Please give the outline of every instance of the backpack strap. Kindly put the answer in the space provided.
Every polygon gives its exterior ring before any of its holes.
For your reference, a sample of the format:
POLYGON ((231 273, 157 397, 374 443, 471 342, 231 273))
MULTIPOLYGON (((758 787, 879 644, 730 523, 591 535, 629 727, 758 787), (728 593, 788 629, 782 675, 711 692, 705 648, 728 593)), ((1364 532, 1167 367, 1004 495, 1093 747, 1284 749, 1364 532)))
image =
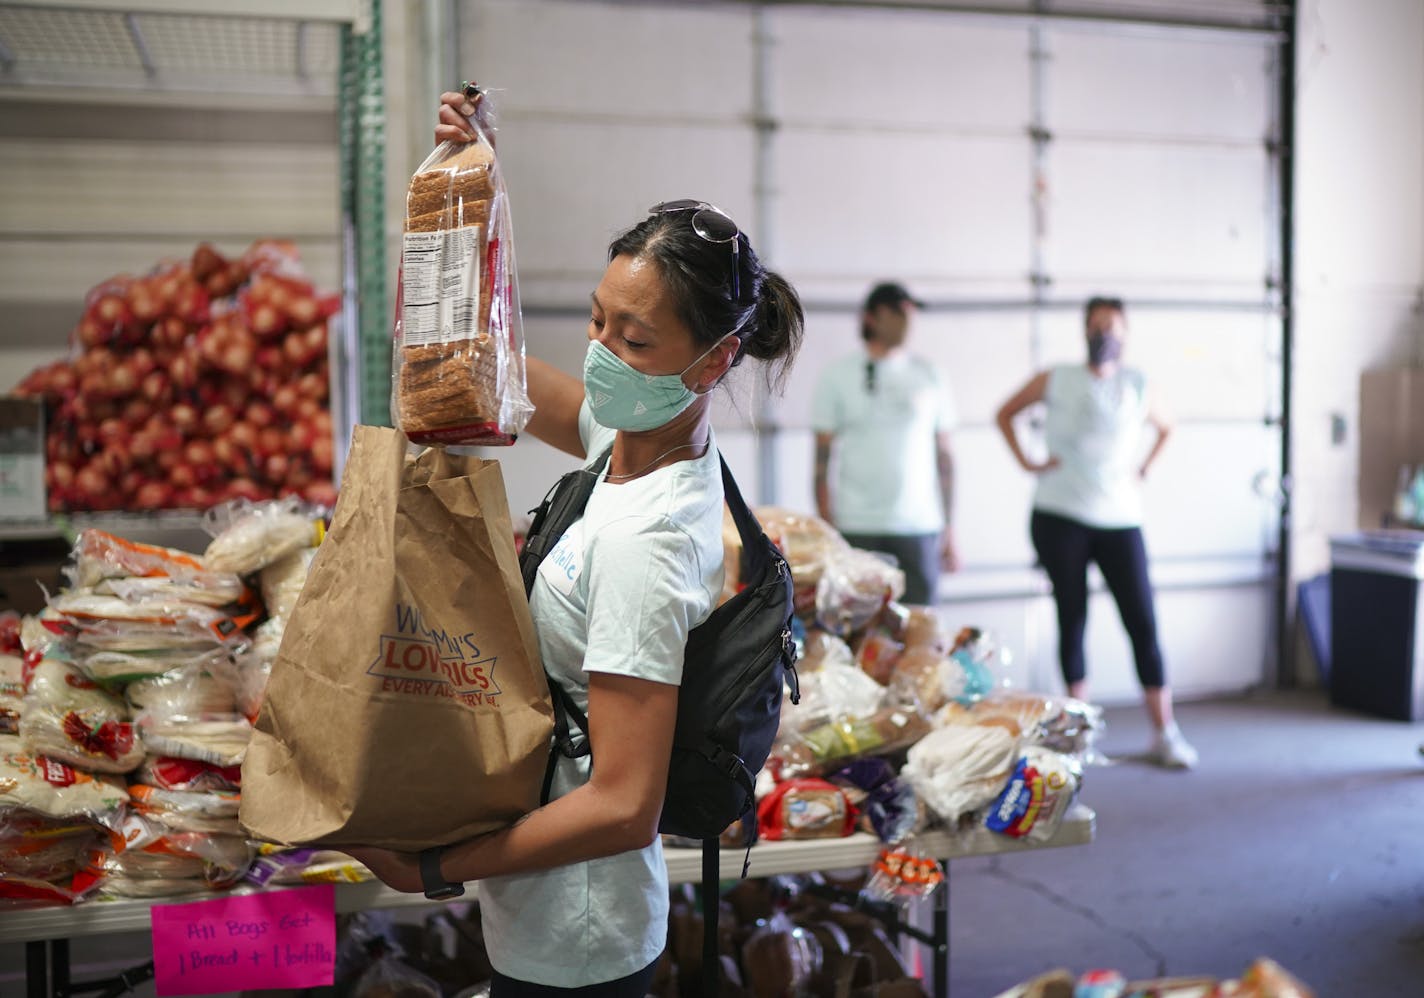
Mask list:
MULTIPOLYGON (((531 593, 540 563, 572 524, 582 517, 592 492, 611 456, 611 446, 591 466, 579 468, 564 474, 549 491, 533 516, 532 522, 519 558, 526 595, 531 593)), ((554 718, 553 742, 541 790, 541 804, 548 804, 558 757, 577 758, 589 755, 591 750, 587 738, 576 744, 574 731, 570 724, 571 717, 579 731, 587 732, 587 720, 564 688, 545 672, 550 691, 554 718)))

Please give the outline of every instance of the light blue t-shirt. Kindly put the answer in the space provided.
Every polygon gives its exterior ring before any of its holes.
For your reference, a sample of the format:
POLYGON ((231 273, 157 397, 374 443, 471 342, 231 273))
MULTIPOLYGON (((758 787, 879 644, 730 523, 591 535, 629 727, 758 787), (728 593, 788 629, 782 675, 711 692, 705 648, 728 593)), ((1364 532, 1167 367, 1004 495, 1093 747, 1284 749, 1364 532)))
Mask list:
POLYGON ((1148 415, 1145 379, 1139 370, 1121 367, 1106 377, 1096 377, 1086 365, 1057 366, 1050 370, 1046 393, 1045 437, 1049 455, 1059 460, 1059 466, 1038 476, 1033 506, 1099 528, 1121 528, 1141 526, 1142 507, 1139 471, 1141 459, 1142 431, 1148 415))
MULTIPOLYGON (((572 525, 542 562, 531 593, 531 608, 545 669, 587 711, 589 672, 614 673, 680 686, 687 633, 708 617, 723 586, 722 487, 719 457, 714 438, 702 458, 678 462, 621 485, 603 479, 595 486, 582 519, 572 525)), ((575 987, 622 978, 652 963, 663 950, 667 937, 668 883, 660 839, 646 848, 533 873, 488 878, 478 884, 485 939, 492 965, 505 976, 549 986, 575 987)), ((580 411, 580 433, 590 464, 612 445, 615 432, 593 422, 586 403, 580 411)), ((559 758, 551 796, 557 798, 588 781, 590 760, 559 758)))
POLYGON ((823 370, 813 395, 812 424, 815 432, 835 434, 836 448, 832 486, 834 525, 842 532, 901 535, 938 533, 945 528, 937 467, 936 434, 953 429, 957 417, 950 389, 937 370, 925 360, 902 351, 877 362, 866 353, 852 354, 832 362, 823 370))

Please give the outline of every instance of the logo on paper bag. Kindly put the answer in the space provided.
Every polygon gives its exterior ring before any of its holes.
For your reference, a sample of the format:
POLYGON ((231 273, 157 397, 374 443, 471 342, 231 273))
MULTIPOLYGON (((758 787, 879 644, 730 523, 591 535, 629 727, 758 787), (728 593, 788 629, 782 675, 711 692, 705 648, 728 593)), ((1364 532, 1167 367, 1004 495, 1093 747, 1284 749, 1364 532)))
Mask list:
POLYGON ((427 626, 418 608, 397 603, 395 609, 397 634, 381 634, 379 655, 368 669, 368 673, 381 679, 380 691, 422 696, 455 698, 471 706, 497 707, 500 690, 493 677, 498 655, 483 653, 474 631, 455 636, 442 629, 427 626))

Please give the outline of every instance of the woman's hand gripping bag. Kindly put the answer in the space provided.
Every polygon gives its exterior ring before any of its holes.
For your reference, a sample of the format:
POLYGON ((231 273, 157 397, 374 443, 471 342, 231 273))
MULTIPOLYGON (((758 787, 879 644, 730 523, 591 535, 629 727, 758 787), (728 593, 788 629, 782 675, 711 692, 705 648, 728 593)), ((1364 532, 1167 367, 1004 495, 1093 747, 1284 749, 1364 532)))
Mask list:
POLYGON ((283 844, 368 845, 410 851, 446 844, 506 826, 537 807, 552 732, 552 708, 518 564, 503 480, 498 463, 431 448, 409 457, 406 437, 396 430, 357 426, 330 532, 318 550, 281 642, 242 771, 241 821, 250 836, 283 844))
POLYGON ((394 334, 392 413, 394 423, 416 444, 504 445, 512 443, 533 414, 526 387, 525 357, 509 201, 486 120, 471 118, 476 138, 469 143, 442 142, 416 170, 408 188, 394 334))

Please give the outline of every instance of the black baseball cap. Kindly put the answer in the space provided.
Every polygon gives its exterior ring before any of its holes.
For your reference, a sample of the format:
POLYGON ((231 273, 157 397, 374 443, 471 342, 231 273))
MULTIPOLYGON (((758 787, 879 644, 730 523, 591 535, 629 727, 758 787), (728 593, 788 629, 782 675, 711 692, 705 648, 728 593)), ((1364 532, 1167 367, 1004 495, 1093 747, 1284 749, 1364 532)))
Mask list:
POLYGON ((899 307, 906 303, 912 304, 918 308, 924 308, 926 303, 916 298, 901 284, 894 282, 883 282, 874 286, 867 296, 864 306, 864 311, 870 311, 881 305, 899 307))

